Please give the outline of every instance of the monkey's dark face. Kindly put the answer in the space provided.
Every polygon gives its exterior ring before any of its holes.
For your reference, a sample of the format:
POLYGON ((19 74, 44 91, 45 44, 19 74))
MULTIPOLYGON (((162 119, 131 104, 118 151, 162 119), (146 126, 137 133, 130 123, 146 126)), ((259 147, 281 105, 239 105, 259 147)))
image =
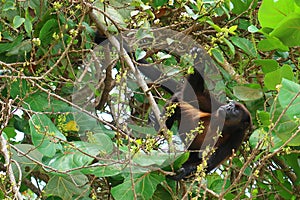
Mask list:
POLYGON ((225 115, 225 122, 227 126, 234 126, 242 124, 240 123, 245 123, 248 125, 252 124, 251 123, 251 119, 250 115, 243 105, 232 101, 231 102, 222 106, 218 109, 219 114, 225 115))

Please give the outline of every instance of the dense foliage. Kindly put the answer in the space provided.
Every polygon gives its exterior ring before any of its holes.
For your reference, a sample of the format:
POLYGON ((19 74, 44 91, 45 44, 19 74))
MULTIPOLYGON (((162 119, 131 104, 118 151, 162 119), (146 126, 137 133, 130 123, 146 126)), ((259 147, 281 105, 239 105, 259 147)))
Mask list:
MULTIPOLYGON (((53 199, 260 199, 300 199, 300 194, 300 96, 299 74, 300 70, 300 0, 149 0, 77 1, 1 0, 0 5, 0 105, 0 199, 34 199, 32 198, 53 199), (151 84, 145 84, 144 79, 136 81, 137 74, 129 64, 135 64, 134 60, 127 59, 117 45, 109 45, 107 40, 99 46, 93 42, 96 29, 105 29, 110 41, 114 41, 116 35, 123 33, 134 33, 133 45, 135 58, 147 58, 148 62, 162 63, 167 74, 178 80, 191 71, 191 58, 185 54, 176 55, 157 46, 147 46, 149 38, 157 41, 155 33, 170 33, 186 35, 208 52, 220 73, 213 90, 225 92, 229 99, 243 102, 252 113, 253 127, 242 147, 236 154, 211 174, 198 173, 195 178, 178 183, 166 177, 183 163, 189 154, 176 151, 166 152, 172 134, 176 135, 176 129, 159 134, 149 123, 152 114, 151 107, 156 106, 161 110, 170 96, 168 92, 151 84), (134 40, 143 42, 137 45, 134 40)), ((164 35, 164 41, 172 45, 175 40, 172 34, 164 35)), ((219 99, 226 100, 225 94, 219 99)))

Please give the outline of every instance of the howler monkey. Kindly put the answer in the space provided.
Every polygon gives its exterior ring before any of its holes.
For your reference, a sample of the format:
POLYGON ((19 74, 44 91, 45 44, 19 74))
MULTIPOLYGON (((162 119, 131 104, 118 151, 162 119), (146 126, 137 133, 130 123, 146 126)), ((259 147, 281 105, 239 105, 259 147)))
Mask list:
MULTIPOLYGON (((182 88, 174 94, 169 104, 177 104, 172 115, 167 118, 166 123, 167 128, 170 130, 176 120, 178 123, 178 130, 180 138, 185 144, 190 152, 190 155, 188 159, 177 172, 176 176, 168 176, 176 181, 187 177, 197 170, 197 166, 203 162, 203 159, 206 159, 205 173, 208 173, 237 151, 243 140, 247 131, 250 127, 252 123, 250 114, 246 107, 239 103, 231 101, 227 104, 223 104, 216 99, 205 87, 204 78, 204 61, 203 57, 208 56, 201 48, 193 48, 189 53, 195 57, 194 64, 194 73, 188 75, 182 88), (204 154, 203 153, 208 146, 211 147, 206 158, 203 158, 204 154), (190 136, 191 132, 193 136, 192 143, 190 136)), ((159 77, 158 72, 153 77, 154 71, 139 66, 140 70, 154 81, 159 77)), ((168 80, 162 84, 164 88, 169 88, 169 92, 175 90, 176 84, 173 80, 168 80)), ((145 63, 144 59, 142 62, 145 63)))
MULTIPOLYGON (((169 130, 177 120, 179 136, 190 152, 189 158, 177 172, 175 176, 169 176, 175 180, 186 178, 197 170, 197 166, 202 163, 205 158, 206 161, 205 172, 208 173, 237 151, 243 140, 247 131, 250 127, 252 123, 250 114, 246 107, 239 103, 231 101, 227 104, 223 104, 217 100, 205 87, 205 79, 204 66, 206 61, 202 58, 208 57, 207 53, 202 49, 196 47, 191 49, 190 53, 194 58, 194 73, 187 76, 182 88, 178 90, 180 84, 176 81, 172 79, 167 79, 161 83, 161 86, 174 96, 167 105, 177 104, 174 111, 166 120, 166 125, 169 130), (210 152, 204 153, 209 145, 210 152), (204 155, 207 155, 204 159, 204 155)), ((147 77, 154 81, 160 78, 163 74, 157 68, 153 67, 138 66, 138 69, 147 77)), ((143 59, 137 62, 143 64, 149 63, 143 59)))

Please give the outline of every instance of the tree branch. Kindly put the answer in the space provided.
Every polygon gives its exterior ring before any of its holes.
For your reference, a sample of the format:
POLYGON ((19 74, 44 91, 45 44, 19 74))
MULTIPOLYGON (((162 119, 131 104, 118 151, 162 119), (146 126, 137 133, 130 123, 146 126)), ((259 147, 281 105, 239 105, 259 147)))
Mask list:
MULTIPOLYGON (((147 84, 143 78, 140 72, 136 67, 130 58, 130 57, 126 51, 120 43, 115 37, 111 35, 105 26, 100 22, 99 17, 96 12, 93 8, 90 12, 90 16, 92 20, 96 25, 97 29, 101 32, 105 34, 110 42, 117 50, 122 56, 124 59, 126 63, 135 76, 140 87, 141 87, 145 94, 148 99, 151 106, 154 114, 156 118, 159 123, 160 127, 161 130, 167 130, 163 121, 158 119, 161 119, 161 113, 157 104, 147 84)), ((170 142, 168 134, 164 131, 163 131, 164 137, 170 142)))

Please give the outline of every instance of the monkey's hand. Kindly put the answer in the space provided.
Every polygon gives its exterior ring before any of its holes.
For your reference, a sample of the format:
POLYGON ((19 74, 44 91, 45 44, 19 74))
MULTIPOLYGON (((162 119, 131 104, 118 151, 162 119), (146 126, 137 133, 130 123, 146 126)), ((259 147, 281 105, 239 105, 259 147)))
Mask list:
POLYGON ((197 170, 197 165, 186 165, 179 169, 176 173, 176 175, 172 176, 166 176, 169 178, 173 180, 178 181, 182 179, 187 179, 191 174, 197 170))

